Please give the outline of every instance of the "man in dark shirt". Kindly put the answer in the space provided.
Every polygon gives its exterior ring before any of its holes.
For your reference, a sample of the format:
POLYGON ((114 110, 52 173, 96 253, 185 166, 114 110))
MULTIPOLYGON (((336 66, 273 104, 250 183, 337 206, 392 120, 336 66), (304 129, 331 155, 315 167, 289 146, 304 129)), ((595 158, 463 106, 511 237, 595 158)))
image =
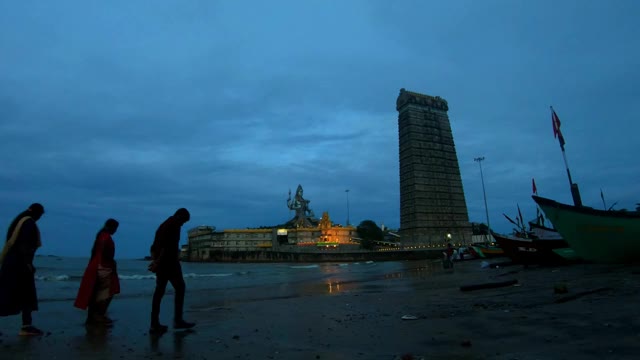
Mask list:
POLYGON ((160 324, 159 317, 161 300, 165 293, 167 282, 171 283, 175 291, 174 324, 174 329, 186 329, 191 328, 196 324, 187 322, 183 318, 183 311, 185 291, 185 284, 179 259, 180 253, 179 247, 181 228, 183 224, 190 220, 190 215, 188 210, 184 208, 180 208, 170 217, 160 225, 156 232, 154 243, 151 247, 151 255, 153 260, 148 269, 156 274, 156 286, 152 303, 151 322, 150 333, 162 333, 167 331, 168 327, 164 325, 160 324))

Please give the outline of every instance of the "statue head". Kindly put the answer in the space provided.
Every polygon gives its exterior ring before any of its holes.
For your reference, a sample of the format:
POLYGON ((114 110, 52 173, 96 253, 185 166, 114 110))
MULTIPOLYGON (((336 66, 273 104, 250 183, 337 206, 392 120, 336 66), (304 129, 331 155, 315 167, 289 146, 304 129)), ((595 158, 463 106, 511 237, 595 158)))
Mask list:
POLYGON ((296 191, 296 196, 298 196, 302 197, 303 193, 303 189, 301 185, 299 184, 296 191))

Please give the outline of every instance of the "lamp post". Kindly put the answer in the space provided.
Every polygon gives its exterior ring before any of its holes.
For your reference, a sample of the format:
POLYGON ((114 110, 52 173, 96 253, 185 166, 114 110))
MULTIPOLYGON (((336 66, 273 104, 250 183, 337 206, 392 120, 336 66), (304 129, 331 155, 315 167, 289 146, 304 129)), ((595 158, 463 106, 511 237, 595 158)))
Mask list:
POLYGON ((349 226, 350 222, 350 216, 349 211, 350 213, 349 206, 349 189, 346 189, 345 192, 346 192, 347 210, 347 216, 346 225, 349 226))
POLYGON ((481 163, 486 159, 483 157, 476 157, 478 158, 474 158, 474 161, 478 162, 480 170, 483 193, 485 208, 487 224, 489 235, 490 233, 490 225, 488 209, 487 203, 486 194, 483 176, 482 166, 481 163))

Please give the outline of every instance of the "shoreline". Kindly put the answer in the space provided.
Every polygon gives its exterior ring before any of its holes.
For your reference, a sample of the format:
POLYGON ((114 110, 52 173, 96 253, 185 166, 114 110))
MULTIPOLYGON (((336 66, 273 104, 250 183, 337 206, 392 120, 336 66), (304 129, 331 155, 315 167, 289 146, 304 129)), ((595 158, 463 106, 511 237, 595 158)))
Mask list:
MULTIPOLYGON (((113 328, 103 331, 85 328, 83 324, 86 313, 76 309, 69 302, 46 302, 34 316, 34 324, 50 334, 40 338, 23 339, 17 336, 20 317, 0 318, 0 344, 5 359, 120 359, 191 358, 242 359, 400 359, 404 358, 421 359, 630 359, 637 355, 640 327, 636 304, 640 298, 640 265, 627 266, 583 264, 554 267, 524 267, 516 265, 498 269, 482 269, 478 260, 456 263, 453 271, 443 270, 438 261, 411 262, 405 271, 355 283, 291 284, 279 286, 190 292, 187 284, 185 317, 198 323, 192 331, 170 331, 160 337, 148 335, 150 296, 146 298, 115 298, 109 315, 116 320, 113 328), (514 286, 463 292, 460 286, 490 281, 502 281, 511 279, 519 280, 514 286), (569 291, 564 294, 555 294, 554 289, 560 283, 569 291), (404 315, 416 316, 416 320, 401 320, 404 315), (607 287, 600 292, 586 292, 607 287)), ((161 321, 169 325, 172 314, 173 296, 167 293, 162 304, 161 321)))
POLYGON ((285 251, 281 250, 277 251, 272 250, 250 251, 211 251, 206 259, 195 260, 191 260, 186 257, 181 261, 196 263, 311 263, 344 262, 383 261, 399 261, 432 260, 442 258, 442 251, 445 249, 422 249, 418 250, 401 250, 379 251, 344 251, 336 250, 324 251, 320 250, 312 251, 285 251))

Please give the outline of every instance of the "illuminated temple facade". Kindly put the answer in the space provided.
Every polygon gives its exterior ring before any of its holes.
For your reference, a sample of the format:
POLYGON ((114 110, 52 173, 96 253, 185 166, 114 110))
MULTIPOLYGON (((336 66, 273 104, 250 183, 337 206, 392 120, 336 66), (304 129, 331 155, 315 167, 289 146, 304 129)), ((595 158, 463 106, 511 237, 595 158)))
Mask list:
POLYGON ((304 199, 302 186, 299 185, 293 200, 290 193, 287 203, 289 209, 295 211, 295 216, 284 224, 270 228, 252 229, 227 229, 218 232, 214 226, 198 226, 188 231, 188 244, 182 248, 183 259, 190 261, 209 261, 214 260, 216 256, 222 253, 248 253, 264 251, 271 251, 306 252, 336 250, 348 250, 359 249, 360 245, 357 241, 356 227, 350 226, 342 226, 331 222, 328 212, 324 212, 319 220, 314 215, 309 206, 309 200, 304 199))

